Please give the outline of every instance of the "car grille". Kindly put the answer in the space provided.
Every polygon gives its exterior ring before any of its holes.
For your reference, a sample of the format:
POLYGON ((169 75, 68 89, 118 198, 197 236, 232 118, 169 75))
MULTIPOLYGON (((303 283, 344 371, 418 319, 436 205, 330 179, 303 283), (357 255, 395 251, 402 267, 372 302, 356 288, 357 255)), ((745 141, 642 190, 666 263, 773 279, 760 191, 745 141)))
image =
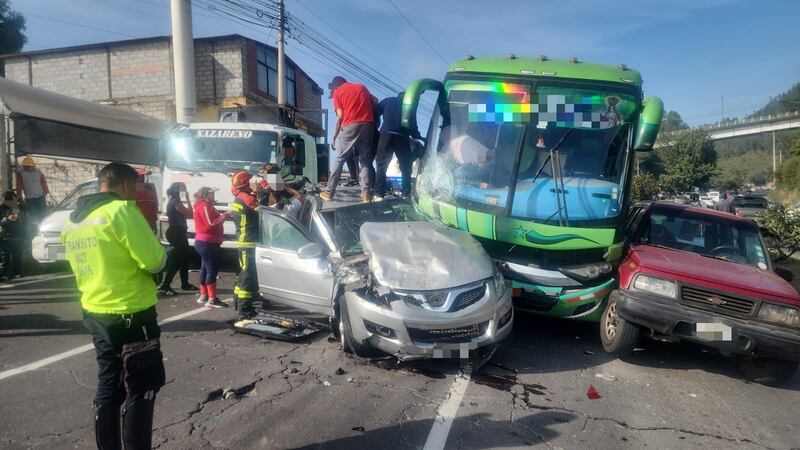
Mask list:
POLYGON ((484 297, 486 290, 486 285, 482 283, 482 285, 473 289, 460 293, 455 299, 450 309, 451 312, 463 309, 477 302, 484 297))
POLYGON ((461 343, 468 342, 475 338, 479 337, 485 334, 489 325, 489 321, 464 327, 441 329, 428 329, 408 328, 410 338, 415 342, 434 343, 461 343))
POLYGON ((753 300, 741 298, 697 288, 685 286, 681 288, 681 304, 686 306, 707 311, 716 312, 720 314, 734 316, 746 316, 751 315, 757 303, 753 300))

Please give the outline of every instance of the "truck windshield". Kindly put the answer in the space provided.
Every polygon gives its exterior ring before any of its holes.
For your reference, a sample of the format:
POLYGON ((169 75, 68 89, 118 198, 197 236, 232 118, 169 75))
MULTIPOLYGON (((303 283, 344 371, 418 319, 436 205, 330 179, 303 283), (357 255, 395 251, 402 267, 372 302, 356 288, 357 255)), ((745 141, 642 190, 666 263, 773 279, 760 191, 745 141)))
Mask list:
POLYGON ((228 171, 243 168, 248 165, 255 163, 261 164, 270 162, 274 162, 278 144, 278 133, 266 131, 219 129, 198 129, 193 131, 191 136, 176 135, 169 140, 166 152, 166 167, 177 170, 204 171, 228 171))
POLYGON ((637 109, 637 99, 632 94, 596 88, 589 84, 539 85, 535 87, 522 84, 452 81, 446 84, 449 114, 444 114, 437 108, 434 113, 423 173, 418 181, 421 191, 441 200, 467 208, 505 216, 511 200, 510 215, 545 223, 580 222, 584 225, 593 220, 613 218, 619 216, 632 136, 630 122, 637 109))
POLYGON ((749 223, 708 214, 698 214, 679 209, 671 210, 653 210, 640 238, 641 242, 684 251, 767 269, 767 253, 764 248, 756 227, 749 223))

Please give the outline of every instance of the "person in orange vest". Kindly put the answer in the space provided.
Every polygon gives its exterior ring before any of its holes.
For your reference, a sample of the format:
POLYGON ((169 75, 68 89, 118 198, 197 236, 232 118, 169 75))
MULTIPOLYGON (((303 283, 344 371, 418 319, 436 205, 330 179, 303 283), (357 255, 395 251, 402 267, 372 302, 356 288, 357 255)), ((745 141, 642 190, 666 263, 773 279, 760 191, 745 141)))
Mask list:
POLYGON ((33 221, 38 223, 44 215, 46 207, 46 198, 50 193, 45 177, 41 171, 37 169, 33 158, 27 156, 22 159, 21 164, 22 168, 16 172, 16 176, 17 194, 20 199, 24 198, 24 202, 29 216, 33 221))

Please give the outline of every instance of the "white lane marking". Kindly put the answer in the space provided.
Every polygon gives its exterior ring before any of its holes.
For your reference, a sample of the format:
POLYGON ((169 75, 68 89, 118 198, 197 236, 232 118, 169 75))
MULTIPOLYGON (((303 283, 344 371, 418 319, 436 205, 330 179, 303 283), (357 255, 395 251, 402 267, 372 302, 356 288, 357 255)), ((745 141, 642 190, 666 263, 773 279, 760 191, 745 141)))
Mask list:
POLYGON ((471 376, 471 369, 468 365, 456 378, 449 391, 447 400, 442 404, 437 412, 437 416, 424 446, 424 450, 444 450, 452 424, 465 393, 471 376))
POLYGON ((67 278, 73 277, 73 274, 65 274, 61 275, 33 280, 10 284, 6 284, 0 285, 0 289, 7 289, 14 288, 20 286, 38 283, 48 281, 67 278))
MULTIPOLYGON (((41 368, 48 365, 71 357, 93 349, 93 344, 87 344, 47 358, 16 368, 0 372, 0 380, 41 368)), ((212 310, 212 308, 202 307, 170 317, 158 322, 160 326, 183 319, 200 313, 206 311, 212 310)))

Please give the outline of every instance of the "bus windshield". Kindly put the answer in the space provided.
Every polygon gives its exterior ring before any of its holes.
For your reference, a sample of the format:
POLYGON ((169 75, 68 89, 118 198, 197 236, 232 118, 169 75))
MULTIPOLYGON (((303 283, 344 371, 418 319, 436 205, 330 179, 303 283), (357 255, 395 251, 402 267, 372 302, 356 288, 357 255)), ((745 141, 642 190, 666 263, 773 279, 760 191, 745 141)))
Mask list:
POLYGON ((275 161, 278 145, 278 134, 270 131, 237 130, 231 129, 194 129, 191 135, 175 135, 169 140, 166 155, 166 166, 174 170, 203 171, 226 171, 239 169, 252 164, 262 164, 275 161))
POLYGON ((631 120, 637 108, 637 98, 631 94, 576 83, 528 85, 451 80, 447 84, 448 111, 444 115, 437 107, 432 122, 423 174, 419 178, 419 189, 435 198, 466 208, 503 216, 507 215, 556 225, 614 218, 619 215, 626 172, 628 168, 632 135, 631 120))

